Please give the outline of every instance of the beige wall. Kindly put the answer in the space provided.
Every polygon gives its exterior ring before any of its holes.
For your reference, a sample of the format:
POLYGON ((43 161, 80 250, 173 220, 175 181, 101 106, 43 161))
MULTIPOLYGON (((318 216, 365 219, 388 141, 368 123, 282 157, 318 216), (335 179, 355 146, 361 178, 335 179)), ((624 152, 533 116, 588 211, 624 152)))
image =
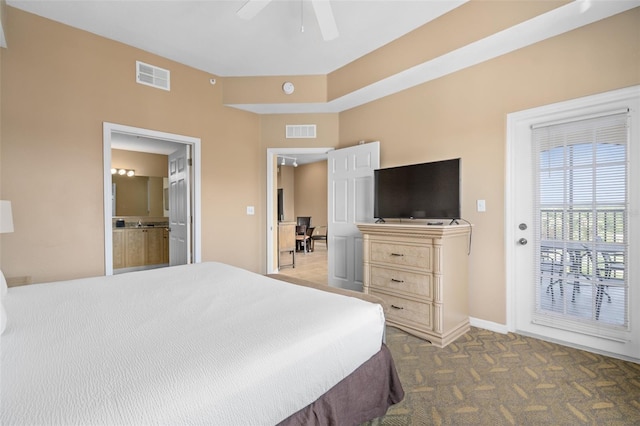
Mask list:
POLYGON ((284 191, 284 221, 296 221, 298 216, 308 216, 312 217, 312 226, 327 225, 327 199, 328 195, 327 186, 327 161, 320 161, 311 164, 301 165, 297 167, 287 166, 278 166, 277 188, 282 188, 284 191))
POLYGON ((225 78, 225 86, 223 102, 226 104, 249 104, 272 103, 290 103, 323 102, 327 102, 327 95, 326 76, 320 75, 315 75, 311 76, 277 76, 255 77, 229 77, 225 78), (289 81, 293 83, 295 88, 293 94, 288 95, 283 92, 282 87, 284 81, 289 81))
POLYGON ((36 282, 104 274, 104 256, 102 126, 104 121, 202 138, 202 260, 218 260, 256 271, 264 268, 263 186, 264 174, 258 174, 264 157, 259 150, 260 121, 258 116, 222 106, 223 80, 214 86, 209 83, 211 75, 115 42, 7 7, 6 32, 9 48, 2 52, 1 78, 2 140, 2 161, 0 173, 3 198, 10 199, 13 205, 15 233, 3 235, 1 267, 7 277, 29 275, 36 282), (134 83, 136 59, 171 70, 171 91, 167 92, 134 83), (256 206, 256 215, 246 215, 247 205, 256 206))
POLYGON ((293 147, 302 148, 321 148, 325 147, 329 148, 337 146, 339 138, 339 114, 326 113, 328 114, 278 114, 262 115, 260 118, 260 134, 261 144, 266 154, 266 148, 289 148, 293 147), (285 131, 286 125, 300 125, 303 124, 316 124, 317 138, 313 139, 287 139, 285 131))
POLYGON ((462 157, 462 216, 474 224, 472 252, 470 258, 470 313, 473 317, 502 324, 506 323, 505 243, 505 207, 506 115, 511 112, 628 86, 640 83, 640 8, 630 11, 531 46, 383 99, 340 114, 340 140, 345 146, 358 137, 381 140, 381 166, 385 167, 458 157, 462 157), (487 210, 484 214, 475 211, 476 199, 486 199, 487 210))
MULTIPOLYGON (((202 186, 203 260, 219 260, 260 272, 265 269, 266 148, 351 146, 361 140, 380 140, 382 167, 457 157, 463 157, 463 216, 475 224, 470 262, 470 308, 472 317, 504 324, 506 320, 505 243, 504 239, 505 141, 506 114, 523 109, 600 92, 640 84, 640 9, 638 8, 340 114, 257 115, 223 107, 224 78, 212 87, 208 74, 144 52, 7 7, 6 33, 10 48, 1 52, 1 198, 13 200, 15 233, 3 235, 1 267, 7 276, 33 275, 34 282, 102 274, 104 270, 102 200, 102 121, 106 121, 202 138, 202 186), (172 70, 171 93, 135 84, 132 77, 136 59, 172 70), (318 124, 318 139, 285 139, 284 124, 318 124), (475 212, 475 199, 486 199, 487 213, 475 212), (256 216, 245 215, 246 205, 256 205, 256 216)), ((407 66, 446 51, 429 47, 442 42, 453 47, 526 19, 564 2, 485 2, 477 0, 406 37, 328 76, 326 84, 330 99, 396 71, 395 65, 407 66)), ((274 88, 269 100, 279 95, 274 88)))
POLYGON ((433 59, 451 51, 549 11, 569 2, 570 0, 553 1, 525 0, 497 1, 472 0, 444 15, 400 38, 364 56, 329 74, 328 79, 328 99, 332 100, 414 66, 433 59))
POLYGON ((294 169, 295 183, 295 216, 311 216, 311 226, 327 225, 327 202, 328 198, 327 183, 327 160, 299 166, 294 169))

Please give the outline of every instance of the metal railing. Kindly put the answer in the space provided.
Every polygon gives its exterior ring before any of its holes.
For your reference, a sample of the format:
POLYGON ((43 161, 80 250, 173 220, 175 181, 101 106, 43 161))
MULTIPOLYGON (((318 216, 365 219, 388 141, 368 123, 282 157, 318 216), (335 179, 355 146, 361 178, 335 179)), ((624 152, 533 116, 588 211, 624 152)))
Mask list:
POLYGON ((568 209, 540 209, 540 240, 557 240, 586 242, 625 243, 625 210, 618 207, 613 208, 583 209, 578 208, 568 209))
POLYGON ((614 324, 623 325, 627 322, 626 309, 627 276, 626 223, 626 211, 618 206, 610 208, 585 209, 577 208, 570 209, 550 208, 540 210, 540 266, 539 275, 542 283, 546 283, 546 292, 551 294, 552 305, 547 309, 556 309, 553 304, 554 299, 553 286, 559 283, 561 295, 564 285, 572 286, 571 303, 575 302, 580 289, 586 287, 590 288, 593 302, 592 318, 614 324), (620 304, 615 309, 607 308, 605 318, 601 318, 601 310, 605 296, 607 301, 620 304))

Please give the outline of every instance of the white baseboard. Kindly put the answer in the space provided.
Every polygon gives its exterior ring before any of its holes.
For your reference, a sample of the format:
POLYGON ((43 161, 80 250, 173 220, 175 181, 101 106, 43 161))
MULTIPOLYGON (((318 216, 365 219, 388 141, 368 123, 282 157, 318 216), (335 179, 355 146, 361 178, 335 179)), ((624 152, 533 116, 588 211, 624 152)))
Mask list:
MULTIPOLYGON (((548 337, 530 333, 514 330, 513 332, 517 334, 565 346, 571 347, 576 349, 594 353, 636 363, 640 363, 640 358, 634 358, 604 351, 597 350, 579 345, 568 343, 560 340, 548 338, 548 337)), ((484 329, 502 334, 506 334, 510 331, 506 325, 470 317, 470 325, 474 327, 484 329)))
POLYGON ((503 334, 507 334, 509 331, 506 325, 484 320, 470 317, 470 325, 474 327, 480 328, 499 333, 503 334))

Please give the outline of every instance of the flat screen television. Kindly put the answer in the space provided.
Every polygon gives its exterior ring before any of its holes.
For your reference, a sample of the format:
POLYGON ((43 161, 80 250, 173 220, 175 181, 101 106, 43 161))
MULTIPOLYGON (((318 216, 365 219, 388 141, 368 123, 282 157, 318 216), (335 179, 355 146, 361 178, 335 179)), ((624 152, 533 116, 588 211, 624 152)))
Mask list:
POLYGON ((461 158, 374 170, 375 193, 374 206, 374 216, 378 219, 443 219, 456 220, 461 218, 460 184, 460 170, 461 158))

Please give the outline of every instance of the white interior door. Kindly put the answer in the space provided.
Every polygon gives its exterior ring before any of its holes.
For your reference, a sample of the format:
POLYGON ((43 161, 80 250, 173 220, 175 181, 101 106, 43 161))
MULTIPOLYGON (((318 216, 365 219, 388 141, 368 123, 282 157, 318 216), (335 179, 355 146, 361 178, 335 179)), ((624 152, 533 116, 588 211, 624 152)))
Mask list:
POLYGON ((507 237, 507 275, 512 296, 510 314, 513 330, 570 345, 634 360, 640 359, 640 316, 632 314, 640 309, 640 289, 637 262, 630 262, 638 255, 639 216, 632 213, 640 207, 640 148, 633 142, 638 140, 640 90, 636 89, 617 91, 512 114, 508 117, 509 175, 507 237), (541 127, 547 134, 540 137, 541 127))
POLYGON ((171 266, 190 263, 191 255, 190 251, 191 245, 190 237, 191 233, 191 222, 190 201, 189 197, 190 191, 190 172, 189 174, 190 145, 184 145, 182 148, 169 155, 168 173, 169 183, 169 203, 170 207, 169 218, 169 257, 171 266))
POLYGON ((374 205, 374 170, 380 167, 379 142, 369 143, 328 152, 328 283, 332 286, 358 291, 362 291, 363 285, 363 244, 361 234, 355 223, 373 221, 374 205))

